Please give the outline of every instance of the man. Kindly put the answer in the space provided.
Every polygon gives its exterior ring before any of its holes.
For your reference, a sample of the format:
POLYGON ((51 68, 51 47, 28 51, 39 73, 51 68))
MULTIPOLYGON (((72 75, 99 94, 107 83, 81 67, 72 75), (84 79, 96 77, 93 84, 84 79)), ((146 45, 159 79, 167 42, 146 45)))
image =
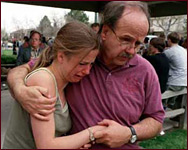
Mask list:
POLYGON ((170 48, 164 51, 164 52, 168 58, 170 62, 170 67, 169 74, 168 83, 167 83, 170 89, 174 89, 175 88, 177 90, 181 90, 187 86, 187 51, 182 47, 178 45, 180 38, 179 34, 176 32, 172 32, 167 36, 168 44, 170 48))
POLYGON ((22 46, 20 47, 16 63, 17 66, 24 64, 30 61, 31 59, 36 58, 37 58, 42 50, 40 47, 41 41, 41 34, 39 32, 35 31, 33 31, 30 36, 30 45, 28 46, 22 47, 22 46))
MULTIPOLYGON (((108 128, 99 132, 92 133, 92 131, 89 132, 91 141, 96 140, 96 144, 91 148, 134 148, 138 148, 136 141, 147 139, 153 137, 160 132, 164 116, 164 112, 161 101, 161 96, 159 84, 156 73, 151 65, 144 59, 136 54, 136 52, 147 33, 149 29, 149 24, 148 20, 147 9, 143 3, 137 2, 120 2, 114 1, 108 3, 104 10, 104 14, 100 31, 101 41, 101 51, 95 64, 91 70, 90 75, 86 76, 82 81, 77 84, 70 84, 66 90, 66 97, 71 108, 72 126, 71 134, 77 132, 98 123, 107 126, 108 128)), ((27 87, 23 85, 23 79, 28 71, 29 67, 25 65, 14 70, 9 74, 8 79, 10 87, 13 91, 16 98, 21 99, 20 103, 34 116, 40 119, 47 119, 46 115, 52 112, 52 108, 54 104, 54 99, 52 98, 43 97, 41 94, 48 96, 48 92, 46 90, 39 87, 27 87), (23 73, 16 74, 21 71, 23 73)))
POLYGON ((152 55, 145 55, 144 59, 145 58, 151 63, 155 70, 158 76, 160 85, 161 93, 164 93, 166 91, 167 87, 168 76, 169 70, 169 61, 165 54, 163 52, 165 48, 165 43, 164 39, 160 38, 152 38, 149 45, 149 53, 152 55))
POLYGON ((16 47, 17 47, 16 43, 16 39, 14 39, 13 44, 13 55, 17 55, 16 47))
POLYGON ((93 23, 92 25, 91 23, 91 27, 97 34, 98 32, 100 27, 99 23, 93 23))
MULTIPOLYGON (((28 48, 29 46, 29 37, 28 36, 24 36, 23 41, 23 42, 19 47, 18 56, 20 52, 21 54, 23 50, 23 48, 28 48)), ((17 58, 18 58, 18 57, 17 56, 17 58)))
MULTIPOLYGON (((169 48, 163 52, 165 53, 165 54, 169 60, 170 64, 169 76, 167 84, 168 85, 168 89, 174 91, 178 91, 183 90, 186 86, 187 88, 187 51, 182 47, 178 45, 178 44, 180 40, 180 35, 176 32, 172 32, 167 36, 167 40, 169 48)), ((171 105, 174 105, 175 103, 175 99, 177 98, 173 98, 169 100, 168 99, 168 103, 171 105)))

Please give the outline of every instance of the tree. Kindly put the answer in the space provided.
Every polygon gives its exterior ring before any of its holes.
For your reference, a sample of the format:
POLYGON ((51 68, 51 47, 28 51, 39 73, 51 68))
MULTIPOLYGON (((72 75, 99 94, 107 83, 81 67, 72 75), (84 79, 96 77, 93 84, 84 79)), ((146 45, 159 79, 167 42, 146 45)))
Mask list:
POLYGON ((58 30, 65 24, 64 20, 64 16, 60 16, 54 12, 52 15, 51 21, 52 19, 52 24, 54 36, 55 36, 58 30))
POLYGON ((8 41, 8 34, 5 29, 1 29, 1 40, 4 41, 8 41))
POLYGON ((185 38, 187 38, 187 17, 184 21, 184 24, 186 25, 183 26, 185 34, 185 38))
POLYGON ((48 17, 46 16, 44 16, 40 22, 40 23, 37 29, 38 29, 41 33, 42 34, 46 37, 51 37, 53 34, 53 29, 51 25, 51 23, 48 17))
POLYGON ((36 29, 38 25, 36 25, 35 21, 34 21, 28 17, 25 16, 24 18, 23 27, 27 27, 27 29, 34 29, 32 28, 36 29))
POLYGON ((88 20, 89 22, 89 20, 88 16, 83 12, 85 11, 72 10, 67 14, 65 15, 66 21, 67 22, 69 22, 73 20, 77 20, 82 22, 86 24, 89 24, 88 20))
POLYGON ((154 18, 153 17, 152 22, 151 24, 156 27, 161 28, 164 33, 166 37, 169 33, 170 32, 172 31, 172 28, 177 28, 174 30, 179 30, 180 26, 181 28, 183 23, 184 23, 183 18, 183 16, 170 16, 166 17, 162 17, 154 18))
POLYGON ((14 26, 15 30, 19 30, 23 28, 22 23, 21 21, 14 17, 12 18, 12 22, 14 26))

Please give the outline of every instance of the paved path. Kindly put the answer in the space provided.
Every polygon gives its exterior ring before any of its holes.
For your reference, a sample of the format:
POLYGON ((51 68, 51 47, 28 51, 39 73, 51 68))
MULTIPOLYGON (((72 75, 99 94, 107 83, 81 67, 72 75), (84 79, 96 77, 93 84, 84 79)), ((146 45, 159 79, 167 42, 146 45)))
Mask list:
POLYGON ((4 136, 6 131, 6 127, 8 126, 8 121, 10 114, 12 104, 14 100, 13 99, 10 94, 8 90, 4 90, 2 91, 1 92, 1 147, 2 149, 2 144, 4 140, 4 136))

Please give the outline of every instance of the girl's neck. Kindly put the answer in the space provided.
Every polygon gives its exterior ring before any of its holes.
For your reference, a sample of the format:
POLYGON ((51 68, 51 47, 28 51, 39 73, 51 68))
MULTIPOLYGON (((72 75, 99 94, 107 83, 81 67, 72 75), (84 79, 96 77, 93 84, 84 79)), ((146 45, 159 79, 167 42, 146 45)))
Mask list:
POLYGON ((64 90, 64 89, 68 83, 68 81, 66 81, 64 77, 62 75, 60 71, 62 69, 58 69, 58 64, 56 64, 52 63, 49 67, 47 67, 53 74, 55 77, 58 89, 58 91, 60 91, 64 90))

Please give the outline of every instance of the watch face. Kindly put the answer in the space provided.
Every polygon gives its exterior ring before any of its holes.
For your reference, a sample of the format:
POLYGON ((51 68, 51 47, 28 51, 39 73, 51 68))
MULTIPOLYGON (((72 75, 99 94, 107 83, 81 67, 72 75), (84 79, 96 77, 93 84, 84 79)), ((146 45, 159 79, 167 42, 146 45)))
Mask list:
POLYGON ((95 137, 93 136, 91 136, 90 139, 91 141, 95 141, 95 137))
POLYGON ((135 135, 134 134, 131 138, 130 142, 133 143, 135 143, 137 139, 137 136, 135 135))

